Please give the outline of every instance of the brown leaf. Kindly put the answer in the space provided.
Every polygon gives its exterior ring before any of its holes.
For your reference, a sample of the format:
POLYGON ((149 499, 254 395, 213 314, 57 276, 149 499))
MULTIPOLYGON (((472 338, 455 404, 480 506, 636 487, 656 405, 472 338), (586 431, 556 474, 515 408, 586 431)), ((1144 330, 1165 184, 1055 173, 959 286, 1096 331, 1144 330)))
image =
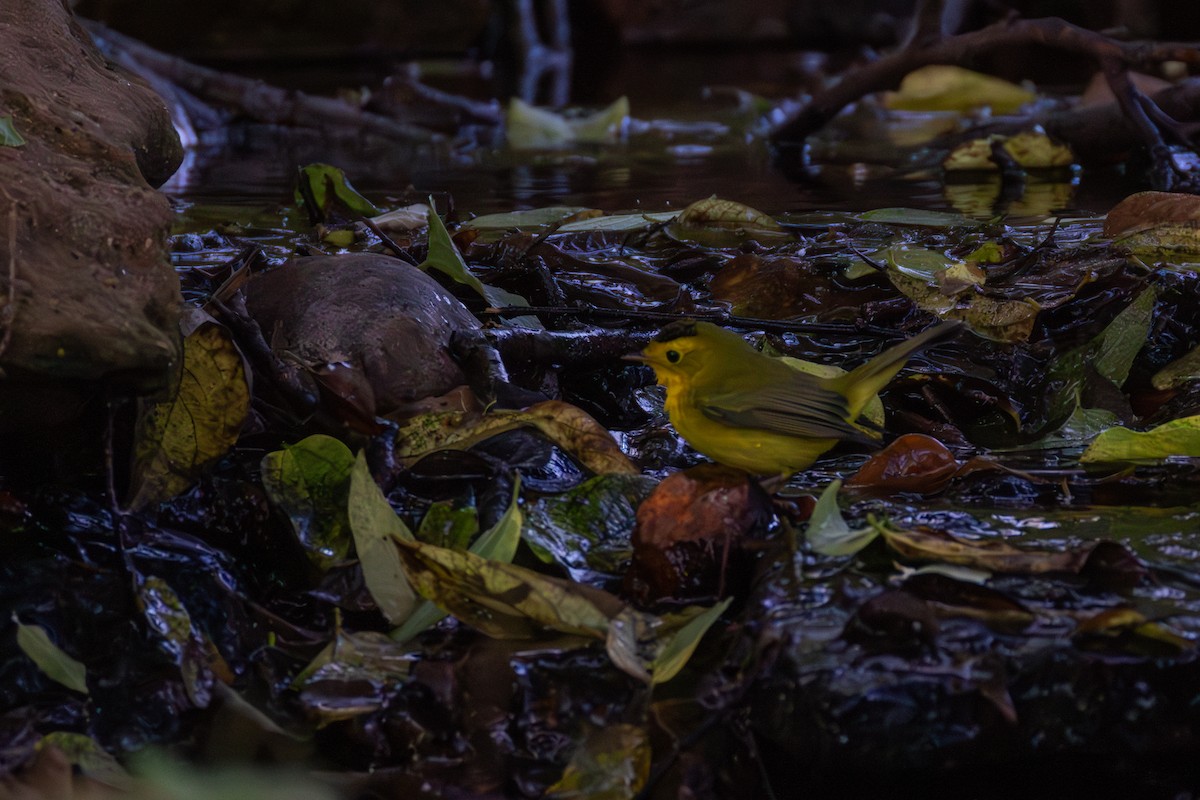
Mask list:
POLYGON ((1166 225, 1200 224, 1200 196, 1191 194, 1145 191, 1129 196, 1116 205, 1106 216, 1103 232, 1106 237, 1115 238, 1166 225))
POLYGON ((942 490, 958 472, 959 464, 948 448, 935 438, 921 434, 907 434, 898 438, 863 464, 856 473, 844 482, 846 487, 882 491, 905 491, 925 493, 933 493, 942 490))

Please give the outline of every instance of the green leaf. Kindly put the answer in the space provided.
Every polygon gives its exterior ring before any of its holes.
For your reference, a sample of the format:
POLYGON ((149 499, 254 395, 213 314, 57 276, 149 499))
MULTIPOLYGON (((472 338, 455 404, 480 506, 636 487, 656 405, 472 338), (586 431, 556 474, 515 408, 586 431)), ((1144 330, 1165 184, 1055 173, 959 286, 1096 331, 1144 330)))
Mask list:
POLYGON ((653 491, 656 481, 644 475, 607 474, 594 477, 563 494, 542 498, 529 509, 523 538, 544 562, 555 562, 566 568, 574 580, 591 583, 598 575, 611 577, 621 574, 632 552, 631 536, 635 526, 637 506, 653 491))
POLYGON ((1086 367, 1090 365, 1098 374, 1118 387, 1123 386, 1136 356, 1146 341, 1156 300, 1154 288, 1147 288, 1127 307, 1118 314, 1104 330, 1087 343, 1061 356, 1049 369, 1049 383, 1057 387, 1050 401, 1046 416, 1055 421, 1069 415, 1079 404, 1079 396, 1086 367))
MULTIPOLYGON (((515 555, 521 536, 523 516, 519 506, 520 481, 518 476, 509 506, 500 520, 474 542, 469 551, 476 555, 503 563, 510 563, 515 555)), ((401 627, 391 634, 392 639, 399 642, 407 641, 444 618, 448 613, 426 598, 401 627)))
POLYGON ((1191 416, 1168 422, 1144 432, 1140 432, 1118 427, 1111 428, 1101 433, 1080 457, 1081 463, 1111 462, 1137 462, 1156 461, 1171 457, 1200 457, 1200 416, 1191 416))
POLYGON ((189 700, 197 707, 207 707, 211 699, 211 688, 205 680, 212 677, 207 667, 207 653, 204 640, 193 625, 189 612, 173 589, 163 580, 155 576, 147 576, 138 580, 137 596, 148 624, 162 639, 162 646, 179 668, 189 700))
POLYGON ((1082 446, 1093 439, 1103 431, 1113 426, 1119 421, 1113 412, 1103 409, 1087 409, 1076 407, 1067 421, 1054 432, 1028 445, 1019 445, 1017 449, 1046 449, 1082 446))
POLYGON ((182 367, 174 395, 166 401, 150 404, 141 409, 134 436, 134 458, 130 506, 136 510, 167 500, 185 490, 205 469, 227 453, 237 441, 250 409, 250 388, 244 363, 228 329, 198 312, 188 322, 200 323, 184 337, 182 367))
POLYGON ((64 731, 54 731, 43 736, 34 748, 39 751, 47 747, 56 747, 65 755, 68 761, 88 777, 112 787, 125 790, 132 789, 132 781, 129 774, 111 754, 106 751, 92 738, 84 734, 64 731))
POLYGON ((630 113, 629 103, 626 97, 619 98, 607 107, 590 115, 569 117, 530 105, 516 97, 512 97, 506 115, 506 134, 509 145, 515 149, 548 149, 562 147, 573 143, 594 144, 615 143, 620 137, 630 113))
POLYGON ((439 501, 430 505, 425 514, 415 535, 419 541, 452 549, 465 549, 478 532, 479 524, 476 509, 469 506, 457 507, 449 501, 439 501))
POLYGON ((806 540, 815 551, 823 555, 832 556, 843 556, 852 555, 859 552, 878 536, 878 530, 872 526, 856 530, 852 530, 843 518, 838 504, 837 495, 842 482, 834 479, 823 491, 809 519, 806 531, 806 540))
POLYGON ((17 627, 17 645, 39 668, 48 678, 70 689, 88 695, 85 666, 61 650, 50 638, 45 629, 40 626, 22 624, 14 613, 12 618, 17 627))
POLYGON ((1192 381, 1200 379, 1200 346, 1191 349, 1188 353, 1165 366, 1152 377, 1152 384, 1156 390, 1166 390, 1178 388, 1192 381))
POLYGON ((351 471, 356 458, 341 441, 322 434, 316 434, 280 451, 269 453, 262 461, 262 479, 269 496, 289 517, 297 535, 313 563, 323 570, 345 560, 349 554, 351 543, 347 507, 351 471))
POLYGON ((656 224, 668 223, 677 218, 680 212, 676 211, 613 215, 580 220, 565 224, 558 229, 555 233, 606 232, 626 232, 646 228, 656 224))
POLYGON ((25 145, 26 141, 16 129, 11 115, 0 116, 0 146, 17 147, 25 145))
POLYGON ((348 518, 367 589, 386 618, 393 625, 402 623, 412 614, 417 602, 416 594, 406 576, 395 544, 397 540, 413 542, 416 538, 391 507, 375 482, 366 463, 365 452, 360 451, 351 470, 348 503, 348 518))
MULTIPOLYGON (((484 284, 470 272, 444 224, 436 212, 431 198, 428 216, 428 256, 418 267, 423 270, 436 269, 457 282, 473 290, 495 307, 528 306, 528 301, 522 296, 484 284)), ((539 329, 543 327, 537 319, 530 315, 510 319, 510 324, 539 329)))
POLYGON ((898 207, 873 210, 860 214, 859 218, 864 221, 886 224, 943 228, 962 226, 979 226, 978 221, 959 214, 898 207))
MULTIPOLYGON (((355 213, 364 217, 375 217, 383 212, 355 190, 341 169, 327 164, 316 163, 307 165, 299 169, 297 181, 306 186, 322 217, 327 213, 335 199, 355 213)), ((305 205, 305 193, 298 187, 295 192, 295 201, 298 206, 305 205)))
POLYGON ((649 665, 653 684, 665 683, 677 675, 689 660, 706 632, 719 617, 727 610, 734 598, 730 597, 719 603, 698 613, 666 640, 659 653, 649 665))
POLYGON ((592 218, 591 214, 598 216, 601 212, 586 207, 553 206, 544 208, 528 209, 479 216, 462 224, 464 228, 479 230, 508 230, 512 229, 529 230, 543 227, 587 213, 589 214, 584 220, 592 218))

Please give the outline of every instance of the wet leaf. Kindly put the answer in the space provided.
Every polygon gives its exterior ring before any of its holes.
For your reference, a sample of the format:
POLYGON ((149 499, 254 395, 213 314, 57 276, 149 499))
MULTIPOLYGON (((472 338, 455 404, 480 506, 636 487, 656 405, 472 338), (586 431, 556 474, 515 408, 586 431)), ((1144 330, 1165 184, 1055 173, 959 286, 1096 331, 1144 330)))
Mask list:
POLYGON ((386 233, 409 233, 425 228, 428 224, 428 216, 430 212, 430 206, 425 203, 415 203, 407 206, 391 210, 370 219, 375 225, 386 233))
POLYGON ((85 734, 63 731, 54 731, 43 736, 35 746, 38 751, 51 747, 58 748, 73 766, 77 767, 84 775, 110 786, 122 789, 130 788, 132 781, 130 775, 121 765, 115 757, 102 748, 96 740, 85 734))
POLYGON ((1004 80, 953 65, 936 64, 919 68, 907 74, 901 82, 899 91, 886 96, 884 103, 890 109, 920 111, 955 111, 966 112, 989 106, 995 114, 1007 114, 1015 112, 1023 105, 1033 100, 1035 95, 1028 90, 1004 80))
MULTIPOLYGON (((512 498, 506 512, 491 529, 480 536, 469 548, 469 552, 480 557, 503 563, 511 563, 521 539, 523 517, 519 503, 520 480, 519 475, 514 483, 512 498)), ((405 642, 438 622, 446 616, 446 611, 426 598, 402 626, 391 633, 391 639, 400 642, 405 642)))
POLYGON ((1177 227, 1191 230, 1193 238, 1200 236, 1200 197, 1192 194, 1151 191, 1143 191, 1129 196, 1112 208, 1106 216, 1103 230, 1105 236, 1116 239, 1160 227, 1177 227))
POLYGON ((903 584, 904 590, 924 600, 939 617, 963 617, 980 620, 994 628, 1016 632, 1024 629, 1035 621, 1035 614, 1026 606, 1001 592, 982 585, 980 581, 971 580, 963 581, 942 573, 926 572, 911 575, 903 584))
POLYGON ((889 523, 871 520, 888 547, 902 557, 917 561, 943 562, 1000 573, 1019 573, 1040 574, 1052 572, 1082 573, 1088 571, 1111 572, 1114 579, 1124 575, 1135 582, 1145 571, 1131 554, 1119 545, 1107 541, 1092 542, 1066 550, 1044 550, 1017 548, 998 540, 973 541, 960 538, 947 532, 922 526, 911 529, 896 528, 889 523), (1111 563, 1111 567, 1092 563, 1095 558, 1111 563), (1126 560, 1132 563, 1117 563, 1126 560))
POLYGON ((204 640, 193 625, 190 614, 174 590, 163 579, 153 576, 147 576, 138 580, 138 601, 149 627, 161 637, 162 648, 167 652, 178 667, 190 701, 199 708, 207 707, 211 700, 211 684, 213 677, 208 665, 207 652, 204 640))
POLYGON ((144 407, 140 413, 135 433, 134 458, 130 506, 134 509, 141 509, 177 495, 189 486, 207 467, 226 454, 236 442, 249 412, 250 388, 243 360, 228 330, 197 311, 188 323, 196 326, 184 336, 182 366, 178 384, 169 400, 144 407))
POLYGON ((637 795, 645 785, 651 766, 651 744, 647 731, 640 726, 618 724, 592 730, 581 745, 575 749, 561 778, 547 789, 543 795, 546 800, 627 800, 637 795))
POLYGON ((1121 427, 1113 427, 1100 433, 1080 457, 1080 463, 1125 462, 1139 462, 1156 461, 1172 457, 1200 457, 1200 416, 1192 416, 1170 421, 1143 432, 1136 431, 1121 427))
POLYGON ((973 227, 980 225, 977 220, 959 214, 901 207, 875 209, 861 214, 858 218, 864 221, 885 224, 942 228, 947 228, 964 226, 973 227))
POLYGON ((1001 171, 1001 166, 994 155, 994 147, 999 146, 1011 161, 1022 168, 1034 170, 1054 169, 1071 166, 1074 162, 1074 156, 1070 148, 1053 140, 1040 129, 1018 133, 1012 136, 994 135, 965 142, 955 147, 943 162, 943 168, 949 171, 1001 171))
POLYGON ((415 608, 417 601, 416 594, 408 581, 395 545, 394 540, 416 541, 412 533, 391 507, 375 482, 366 463, 365 453, 360 451, 350 472, 347 516, 366 586, 377 606, 391 624, 396 625, 407 619, 415 608))
POLYGON ((676 211, 612 215, 584 219, 568 223, 558 228, 557 233, 602 232, 627 232, 647 228, 653 225, 672 221, 677 218, 680 212, 676 211))
POLYGON ((20 622, 14 613, 13 621, 17 626, 16 640, 19 647, 38 667, 48 678, 72 690, 85 694, 89 692, 86 679, 86 667, 80 662, 63 652, 51 639, 45 629, 37 625, 27 625, 20 622))
POLYGON ((854 555, 863 549, 879 535, 879 529, 872 524, 857 530, 851 529, 842 515, 838 503, 837 496, 842 484, 841 480, 834 480, 823 490, 809 519, 805 535, 806 540, 815 551, 825 556, 843 556, 854 555))
POLYGON ((630 538, 635 526, 637 507, 649 494, 657 482, 643 475, 610 474, 595 477, 561 495, 542 498, 529 509, 524 534, 525 541, 543 561, 557 563, 566 568, 573 579, 582 582, 593 582, 599 576, 619 575, 632 552, 630 538))
POLYGON ((512 229, 531 230, 558 223, 566 224, 581 221, 586 221, 602 217, 603 212, 597 209, 569 206, 552 206, 541 208, 520 210, 479 216, 463 223, 463 227, 480 230, 508 230, 512 229))
POLYGON ((793 238, 774 219, 753 208, 734 201, 720 199, 714 196, 690 204, 665 229, 669 236, 677 240, 697 243, 704 246, 717 248, 736 247, 748 240, 762 241, 767 240, 783 241, 793 238))
POLYGON ((957 473, 960 465, 947 447, 935 438, 920 434, 906 434, 889 443, 883 450, 873 455, 845 483, 846 488, 860 488, 876 490, 930 493, 941 491, 957 473))
POLYGON ((511 97, 506 116, 506 136, 509 145, 515 149, 552 149, 575 143, 586 144, 599 144, 614 143, 622 137, 630 111, 627 97, 621 97, 604 109, 586 116, 570 117, 533 106, 516 97, 511 97))
POLYGON ((1079 646, 1092 650, 1100 649, 1151 657, 1170 656, 1194 650, 1195 643, 1157 622, 1151 621, 1138 611, 1128 608, 1115 608, 1102 611, 1081 622, 1072 636, 1072 640, 1079 646))
POLYGON ((443 449, 462 450, 501 433, 523 427, 534 427, 573 456, 587 468, 599 474, 636 474, 640 472, 624 454, 610 434, 583 410, 564 402, 551 400, 536 404, 522 411, 498 409, 477 418, 457 412, 437 412, 413 418, 397 432, 395 455, 410 464, 430 453, 443 449))
POLYGON ((425 544, 401 542, 398 547, 410 579, 419 593, 462 621, 495 638, 527 638, 543 628, 602 640, 606 638, 609 620, 626 608, 621 601, 609 593, 583 585, 546 576, 518 566, 485 559, 470 552, 454 551, 425 544))
POLYGON ((1200 347, 1196 347, 1183 356, 1164 367, 1152 377, 1152 384, 1156 389, 1165 390, 1179 388, 1193 381, 1200 379, 1200 347))
POLYGON ((1045 449, 1082 446, 1093 439, 1103 431, 1115 425, 1119 421, 1113 412, 1102 409, 1087 409, 1076 407, 1067 421, 1054 432, 1024 447, 1036 449, 1045 449))
POLYGON ((449 501, 440 501, 430 505, 425 514, 415 535, 419 541, 452 549, 465 549, 478 532, 479 523, 476 509, 468 506, 458 507, 449 501))
MULTIPOLYGON (((471 273, 431 202, 428 217, 428 256, 418 267, 423 270, 436 269, 457 282, 473 290, 495 307, 528 306, 528 301, 522 296, 494 287, 483 284, 476 276, 471 273)), ((515 317, 510 322, 524 327, 541 328, 540 322, 534 317, 515 317)))
POLYGON ((11 115, 0 116, 0 146, 15 147, 19 147, 25 145, 26 141, 16 129, 11 115))
POLYGON ((660 636, 660 640, 665 640, 660 650, 651 663, 649 668, 652 678, 652 684, 660 684, 669 681, 678 674, 690 659, 706 632, 728 608, 733 600, 731 596, 709 608, 701 610, 670 636, 660 636))
POLYGON ((1078 407, 1086 370, 1090 369, 1119 388, 1125 383, 1136 356, 1146 342, 1156 301, 1156 293, 1152 287, 1144 290, 1099 334, 1084 345, 1065 354, 1055 361, 1049 371, 1049 384, 1056 387, 1050 401, 1047 414, 1052 419, 1060 419, 1078 407))
POLYGON ((342 442, 326 435, 316 434, 282 450, 269 453, 262 461, 262 478, 264 486, 273 501, 283 509, 290 519, 300 542, 315 565, 324 570, 347 559, 352 540, 347 511, 351 472, 356 458, 342 442))
MULTIPOLYGON (((320 219, 325 217, 335 199, 351 211, 364 217, 374 217, 381 214, 381 210, 355 190, 341 169, 327 164, 313 163, 299 169, 297 179, 299 185, 302 181, 316 204, 320 219)), ((305 193, 298 187, 295 192, 295 203, 301 207, 305 205, 305 193)))
POLYGON ((958 319, 967 322, 976 333, 1004 342, 1019 342, 1027 340, 1033 328, 1040 306, 1030 298, 998 299, 976 291, 963 291, 970 286, 961 281, 947 281, 945 274, 956 262, 936 251, 906 246, 892 246, 881 252, 889 267, 888 275, 893 285, 923 309, 946 319, 958 319))

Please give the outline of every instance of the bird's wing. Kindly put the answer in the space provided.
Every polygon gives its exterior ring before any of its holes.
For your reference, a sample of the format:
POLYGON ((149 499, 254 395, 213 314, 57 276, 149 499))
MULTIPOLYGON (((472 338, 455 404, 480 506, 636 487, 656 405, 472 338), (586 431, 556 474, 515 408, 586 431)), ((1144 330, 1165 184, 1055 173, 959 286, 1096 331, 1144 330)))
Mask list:
POLYGON ((736 427, 755 428, 793 436, 808 438, 830 438, 855 441, 866 444, 875 444, 863 431, 846 421, 848 412, 846 400, 841 394, 825 388, 814 381, 787 381, 775 386, 761 387, 751 391, 710 392, 700 409, 709 418, 736 427))

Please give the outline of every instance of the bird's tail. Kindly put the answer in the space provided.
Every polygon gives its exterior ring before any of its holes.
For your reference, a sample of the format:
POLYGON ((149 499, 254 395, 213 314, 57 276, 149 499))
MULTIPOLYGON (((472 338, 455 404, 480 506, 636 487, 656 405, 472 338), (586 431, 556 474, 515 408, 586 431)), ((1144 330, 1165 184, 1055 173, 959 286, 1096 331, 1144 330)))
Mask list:
POLYGON ((963 325, 960 321, 944 322, 886 350, 848 373, 830 381, 830 387, 838 390, 846 397, 849 419, 857 419, 868 401, 878 393, 901 369, 913 353, 931 343, 956 334, 963 325))

